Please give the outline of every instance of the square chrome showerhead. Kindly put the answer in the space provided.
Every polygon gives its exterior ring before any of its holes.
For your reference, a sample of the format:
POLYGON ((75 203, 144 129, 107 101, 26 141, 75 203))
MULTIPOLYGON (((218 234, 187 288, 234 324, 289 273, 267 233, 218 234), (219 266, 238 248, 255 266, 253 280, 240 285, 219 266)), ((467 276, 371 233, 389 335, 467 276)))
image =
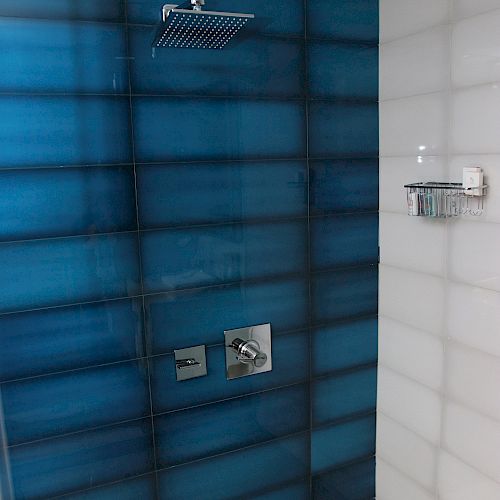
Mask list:
POLYGON ((254 19, 254 14, 246 14, 184 9, 177 9, 175 5, 165 5, 163 12, 163 22, 153 43, 153 47, 158 47, 212 49, 221 49, 245 26, 249 19, 254 19))

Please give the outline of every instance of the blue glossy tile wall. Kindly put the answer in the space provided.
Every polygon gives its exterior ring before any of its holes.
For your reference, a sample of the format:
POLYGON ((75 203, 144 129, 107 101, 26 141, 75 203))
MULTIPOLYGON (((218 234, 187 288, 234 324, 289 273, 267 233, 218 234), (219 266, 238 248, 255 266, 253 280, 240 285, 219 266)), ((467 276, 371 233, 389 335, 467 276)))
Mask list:
POLYGON ((291 0, 286 4, 264 0, 207 0, 207 9, 255 13, 256 19, 223 51, 151 50, 161 7, 155 0, 5 0, 0 6, 0 68, 4 76, 0 82, 0 210, 4 217, 0 229, 0 380, 15 498, 160 499, 189 496, 209 500, 242 497, 240 474, 252 485, 243 494, 261 499, 321 499, 364 500, 373 496, 374 412, 377 351, 378 171, 377 76, 378 8, 375 0, 291 0), (267 322, 273 325, 273 372, 228 382, 225 377, 223 330, 267 322), (173 349, 207 344, 208 377, 176 383, 173 349))

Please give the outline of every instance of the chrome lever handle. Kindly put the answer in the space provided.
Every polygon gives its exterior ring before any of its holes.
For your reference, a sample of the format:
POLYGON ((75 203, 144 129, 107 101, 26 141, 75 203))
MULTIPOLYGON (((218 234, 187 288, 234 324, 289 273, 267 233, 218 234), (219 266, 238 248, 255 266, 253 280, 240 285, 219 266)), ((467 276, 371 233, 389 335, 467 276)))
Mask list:
POLYGON ((179 369, 187 368, 200 365, 199 361, 198 363, 194 358, 186 358, 188 359, 184 359, 178 360, 176 362, 176 368, 179 369))
POLYGON ((239 338, 235 338, 232 342, 230 347, 236 352, 239 361, 243 363, 248 363, 253 365, 258 368, 262 367, 267 361, 267 355, 261 351, 259 343, 255 340, 251 340, 245 341, 239 338))

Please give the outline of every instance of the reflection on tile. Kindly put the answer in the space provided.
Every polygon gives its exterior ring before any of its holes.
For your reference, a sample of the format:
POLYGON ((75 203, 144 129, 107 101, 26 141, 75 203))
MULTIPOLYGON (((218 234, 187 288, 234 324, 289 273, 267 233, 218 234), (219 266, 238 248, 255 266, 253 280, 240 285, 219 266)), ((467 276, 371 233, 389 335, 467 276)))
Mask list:
POLYGON ((312 434, 312 474, 319 474, 329 469, 375 453, 375 416, 369 416, 333 426, 314 430, 312 434), (336 446, 331 446, 333 442, 336 446))
POLYGON ((312 158, 329 158, 356 157, 365 158, 378 156, 378 145, 379 141, 378 130, 378 104, 337 103, 314 101, 309 105, 309 138, 310 154, 312 158))
POLYGON ((103 484, 151 471, 154 466, 152 447, 151 424, 150 418, 139 421, 76 434, 16 447, 10 449, 10 457, 16 498, 33 499, 42 497, 46 498, 103 484))
POLYGON ((130 32, 131 40, 131 51, 135 59, 131 65, 132 92, 138 94, 187 94, 236 96, 299 97, 304 95, 305 76, 304 67, 304 41, 300 39, 277 39, 255 36, 245 36, 245 31, 241 32, 223 51, 207 50, 190 50, 188 58, 184 49, 156 49, 152 55, 151 42, 157 27, 132 27, 130 32))
POLYGON ((62 92, 79 93, 83 92, 102 93, 121 93, 128 92, 128 80, 125 39, 125 29, 122 25, 17 19, 5 19, 0 19, 0 43, 3 49, 0 55, 0 66, 3 72, 0 88, 1 92, 62 92))
POLYGON ((141 228, 156 228, 170 226, 234 221, 273 217, 282 218, 303 216, 307 215, 307 177, 306 162, 292 161, 286 162, 265 162, 177 164, 138 166, 138 191, 141 228))
POLYGON ((310 162, 310 208, 313 215, 333 213, 364 211, 376 211, 378 207, 378 159, 368 160, 358 159, 350 160, 316 160, 310 162))
POLYGON ((9 443, 12 445, 112 423, 146 416, 149 412, 147 385, 147 372, 143 362, 132 361, 43 377, 8 383, 2 386, 5 422, 9 443))
POLYGON ((301 385, 288 388, 275 390, 255 395, 172 413, 155 418, 155 435, 157 442, 156 448, 161 467, 167 467, 241 448, 290 434, 306 430, 309 424, 309 409, 308 386, 301 385), (288 418, 282 418, 285 413, 288 418))
POLYGON ((0 172, 0 211, 3 215, 3 222, 0 231, 0 240, 5 241, 75 235, 132 230, 136 229, 134 176, 132 167, 87 167, 83 168, 42 169, 15 171, 11 170, 0 172))
POLYGON ((141 308, 140 301, 127 299, 100 303, 49 309, 25 313, 0 315, 0 380, 6 380, 37 375, 136 358, 144 355, 142 343, 141 308))
POLYGON ((309 41, 308 46, 308 74, 309 92, 312 97, 359 99, 378 99, 378 47, 354 44, 342 44, 324 41, 309 41))
POLYGON ((0 167, 5 168, 46 166, 124 163, 131 163, 129 120, 129 101, 126 97, 82 96, 0 96, 0 134, 3 146, 0 151, 0 167))
POLYGON ((349 318, 354 316, 376 314, 377 308, 378 271, 376 266, 368 266, 314 275, 312 282, 312 313, 313 321, 317 324, 325 323, 330 321, 349 318))
POLYGON ((253 284, 241 284, 171 293, 146 298, 147 330, 152 351, 155 354, 171 351, 176 348, 203 343, 209 345, 223 342, 223 331, 258 324, 271 323, 273 334, 307 327, 308 315, 308 288, 306 279, 286 279, 253 284))
POLYGON ((134 101, 134 117, 136 156, 138 162, 227 160, 234 159, 264 159, 303 158, 305 154, 304 103, 294 101, 242 100, 217 98, 211 99, 203 99, 152 97, 136 97, 134 101))
POLYGON ((175 369, 173 355, 169 355, 155 358, 152 364, 152 385, 154 413, 179 409, 241 395, 305 381, 308 376, 308 335, 304 333, 300 333, 274 337, 272 346, 273 364, 273 370, 263 375, 240 378, 227 382, 226 378, 225 355, 224 345, 207 349, 207 356, 208 376, 194 379, 182 384, 177 383, 175 379, 175 369), (291 365, 294 369, 290 370, 291 365))
POLYGON ((139 273, 137 253, 137 236, 133 232, 112 235, 42 240, 27 242, 0 244, 0 260, 3 264, 0 268, 0 280, 2 287, 0 294, 0 311, 3 312, 82 302, 134 295, 139 292, 139 273))
POLYGON ((149 292, 158 292, 193 287, 197 287, 302 272, 306 266, 306 224, 302 222, 287 222, 285 223, 233 225, 169 230, 146 232, 141 234, 144 283, 145 290, 149 292))
POLYGON ((236 497, 242 493, 242 478, 245 478, 245 495, 253 498, 261 490, 299 479, 307 474, 308 463, 307 454, 308 449, 306 436, 301 434, 261 445, 193 463, 161 472, 159 476, 160 490, 161 497, 182 498, 195 498, 199 500, 228 500, 236 497))
POLYGON ((368 264, 378 264, 378 214, 361 214, 359 215, 345 215, 316 218, 311 221, 311 268, 317 270, 368 264))

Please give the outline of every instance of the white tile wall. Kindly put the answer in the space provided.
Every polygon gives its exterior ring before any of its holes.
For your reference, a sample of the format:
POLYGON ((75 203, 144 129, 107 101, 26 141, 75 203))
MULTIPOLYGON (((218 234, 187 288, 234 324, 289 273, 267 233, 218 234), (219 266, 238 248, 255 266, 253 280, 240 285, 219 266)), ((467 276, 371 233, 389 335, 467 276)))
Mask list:
POLYGON ((480 13, 500 8, 500 0, 454 0, 454 6, 455 18, 459 19, 461 18, 470 17, 480 13))

